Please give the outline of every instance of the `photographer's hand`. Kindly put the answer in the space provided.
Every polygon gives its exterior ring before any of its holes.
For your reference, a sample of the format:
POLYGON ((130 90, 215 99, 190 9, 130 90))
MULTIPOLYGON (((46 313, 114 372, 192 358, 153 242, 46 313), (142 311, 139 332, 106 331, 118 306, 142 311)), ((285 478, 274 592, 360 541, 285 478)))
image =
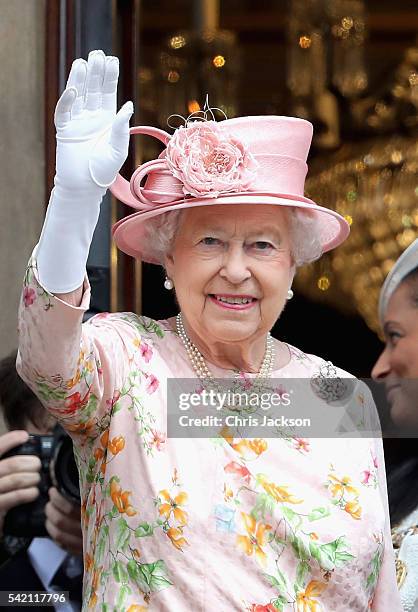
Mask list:
MULTIPOLYGON (((20 455, 0 460, 0 537, 2 534, 3 524, 6 513, 13 507, 26 503, 34 501, 40 493, 37 485, 40 481, 40 476, 41 462, 38 456, 30 455, 20 455)), ((14 430, 0 436, 0 456, 15 447, 27 441, 29 437, 28 432, 23 430, 14 430)))
POLYGON ((83 543, 81 529, 81 518, 80 505, 70 502, 61 495, 55 487, 49 488, 49 501, 45 507, 46 521, 45 525, 48 532, 52 539, 60 546, 72 554, 78 555, 82 555, 83 551, 83 543))

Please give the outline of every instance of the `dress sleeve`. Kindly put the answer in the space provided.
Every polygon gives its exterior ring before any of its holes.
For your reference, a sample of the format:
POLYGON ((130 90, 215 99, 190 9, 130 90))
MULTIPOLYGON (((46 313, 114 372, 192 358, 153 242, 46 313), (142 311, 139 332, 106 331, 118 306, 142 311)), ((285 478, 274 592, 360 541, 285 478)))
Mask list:
POLYGON ((382 438, 375 438, 375 455, 377 464, 378 476, 378 482, 386 517, 385 528, 383 536, 384 540, 383 557, 375 592, 371 608, 374 612, 388 612, 388 610, 395 612, 402 612, 403 609, 396 580, 395 561, 392 543, 389 513, 385 467, 382 438))
POLYGON ((83 316, 89 305, 90 295, 90 285, 85 279, 83 297, 79 307, 72 306, 46 291, 39 283, 35 258, 32 257, 26 271, 19 310, 19 348, 17 362, 17 371, 46 408, 61 424, 75 440, 85 436, 93 438, 108 425, 111 411, 114 407, 119 393, 130 372, 135 369, 135 361, 141 337, 139 328, 133 324, 133 315, 102 313, 83 324, 83 316))

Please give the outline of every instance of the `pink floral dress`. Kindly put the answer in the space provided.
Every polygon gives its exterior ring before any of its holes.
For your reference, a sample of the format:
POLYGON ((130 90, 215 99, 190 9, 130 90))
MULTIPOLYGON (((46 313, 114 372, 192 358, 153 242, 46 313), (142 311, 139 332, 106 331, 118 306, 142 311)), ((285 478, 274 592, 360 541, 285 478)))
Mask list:
MULTIPOLYGON (((394 612, 402 609, 397 589, 389 526, 382 442, 378 439, 235 438, 226 433, 216 438, 168 438, 166 428, 167 378, 193 378, 194 374, 180 340, 169 321, 156 321, 130 313, 100 314, 82 325, 82 317, 90 301, 87 281, 81 307, 72 307, 45 291, 37 281, 36 266, 32 259, 26 273, 19 317, 20 344, 18 372, 73 438, 80 477, 85 572, 83 609, 170 612, 209 611, 294 612, 362 612, 367 610, 394 612)), ((291 361, 274 375, 281 378, 311 378, 324 361, 291 347, 291 361)), ((359 407, 373 402, 367 394, 358 393, 359 407)))

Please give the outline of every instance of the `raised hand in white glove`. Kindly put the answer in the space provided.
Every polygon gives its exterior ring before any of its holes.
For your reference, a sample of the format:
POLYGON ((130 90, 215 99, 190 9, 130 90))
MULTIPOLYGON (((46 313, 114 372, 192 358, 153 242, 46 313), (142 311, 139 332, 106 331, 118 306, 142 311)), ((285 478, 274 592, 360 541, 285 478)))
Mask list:
POLYGON ((56 174, 44 225, 37 249, 37 256, 39 279, 44 288, 53 293, 68 293, 80 287, 83 282, 90 245, 99 214, 101 201, 107 189, 115 179, 128 154, 129 136, 129 121, 133 111, 132 102, 128 102, 116 113, 119 64, 117 57, 107 56, 101 51, 91 51, 87 61, 78 59, 73 62, 66 87, 57 104, 55 114, 55 124, 57 132, 56 174))

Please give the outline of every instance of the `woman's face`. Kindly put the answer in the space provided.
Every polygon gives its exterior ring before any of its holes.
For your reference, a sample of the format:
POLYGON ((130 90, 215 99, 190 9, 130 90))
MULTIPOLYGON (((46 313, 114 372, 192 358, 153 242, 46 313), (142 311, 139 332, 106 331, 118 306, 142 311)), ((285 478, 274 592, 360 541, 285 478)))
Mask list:
POLYGON ((418 427, 418 310, 411 301, 411 286, 405 281, 396 290, 390 298, 385 315, 383 328, 386 344, 385 348, 374 366, 372 373, 373 378, 384 380, 388 400, 391 406, 391 418, 397 425, 418 427))
POLYGON ((225 205, 192 208, 183 212, 172 251, 166 260, 167 273, 174 283, 176 294, 180 307, 189 326, 204 342, 237 342, 250 340, 268 332, 282 311, 293 276, 294 270, 291 257, 286 214, 280 207, 269 205, 225 205))

